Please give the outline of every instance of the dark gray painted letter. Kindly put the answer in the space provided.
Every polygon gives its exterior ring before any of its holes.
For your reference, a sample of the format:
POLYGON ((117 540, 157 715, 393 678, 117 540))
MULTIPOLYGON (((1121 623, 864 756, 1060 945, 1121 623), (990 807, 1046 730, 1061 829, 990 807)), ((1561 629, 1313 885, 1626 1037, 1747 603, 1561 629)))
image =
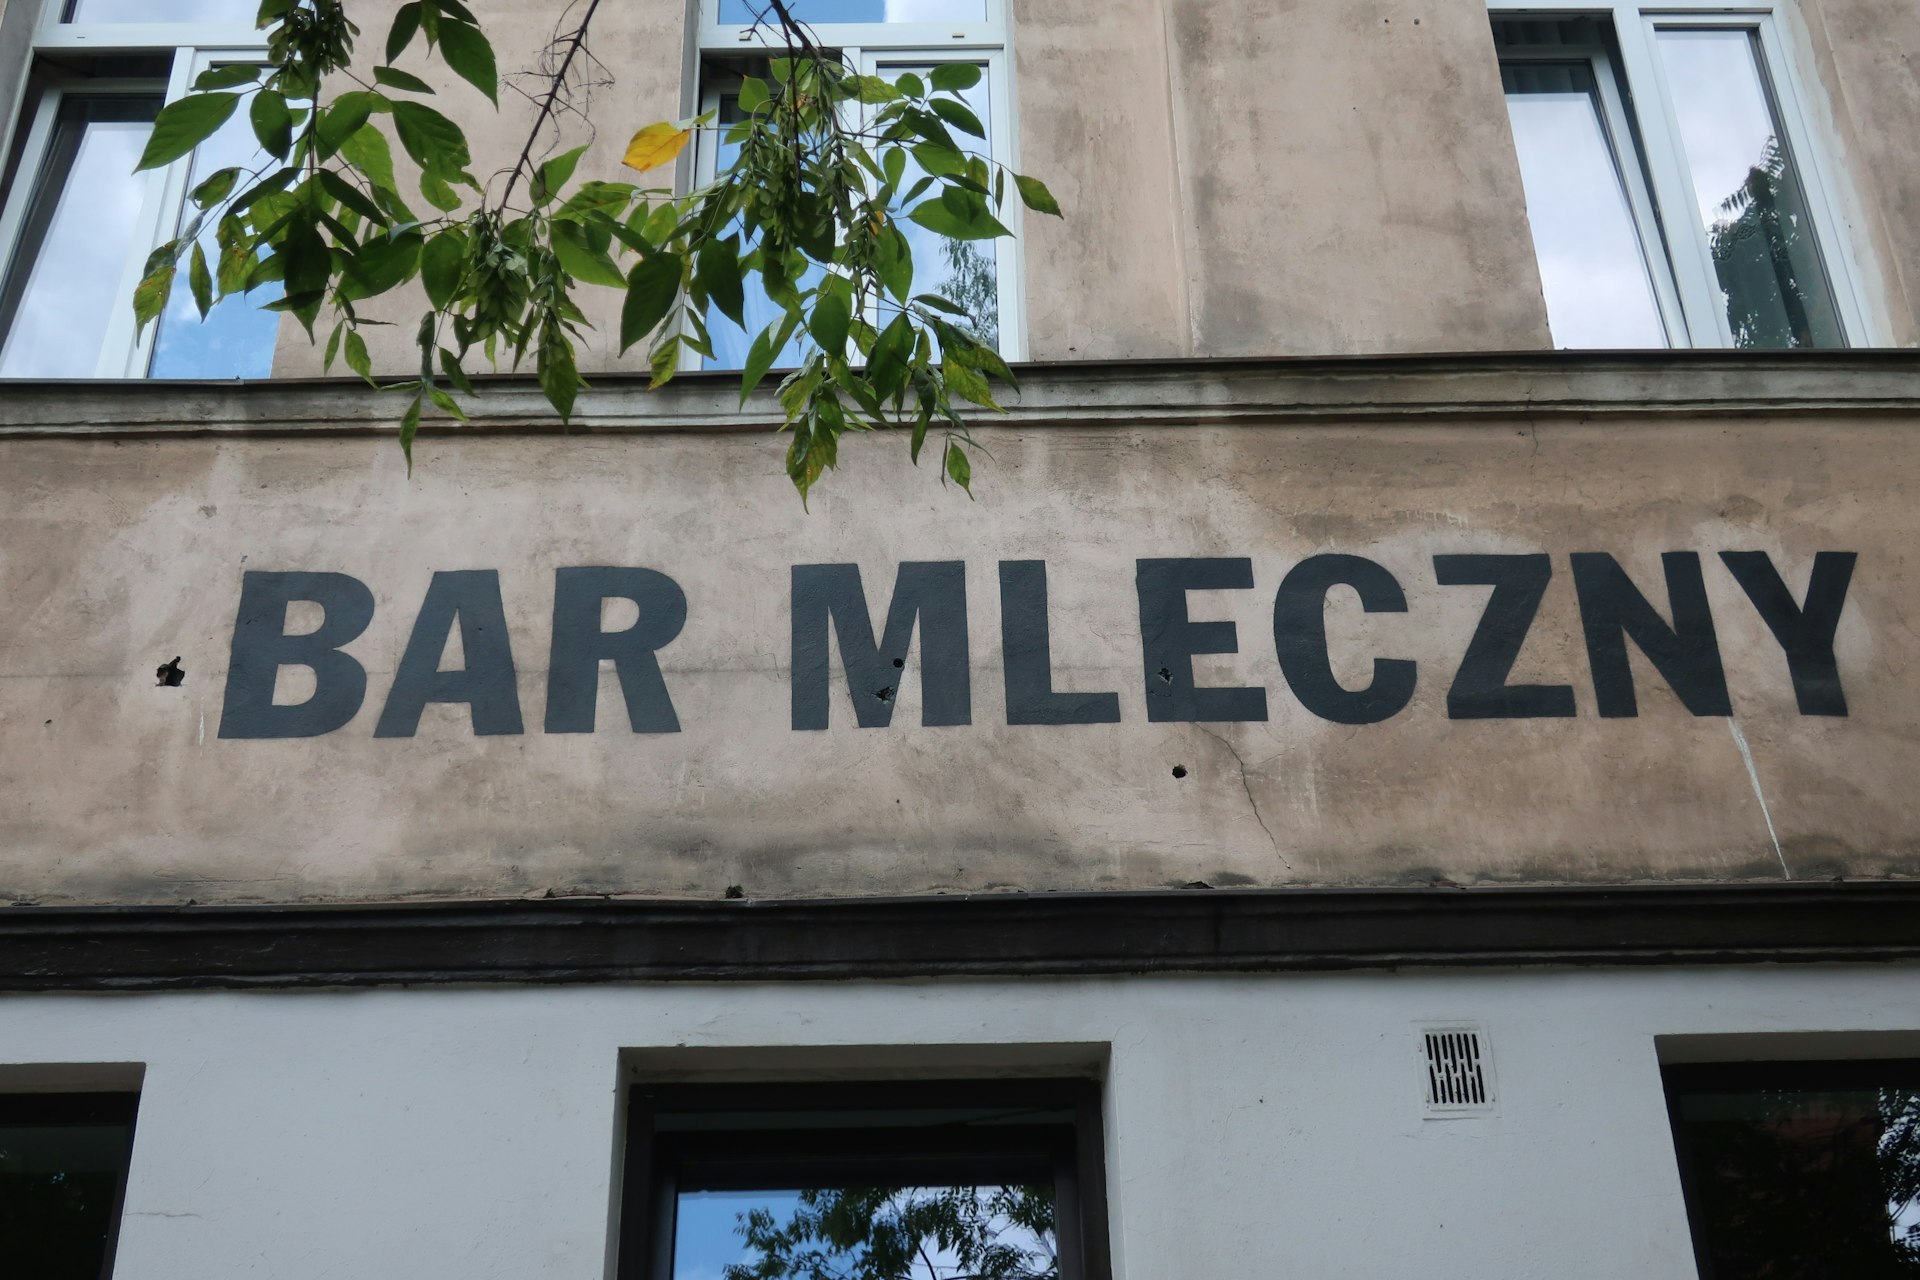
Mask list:
POLYGON ((1274 636, 1281 669, 1296 698, 1310 712, 1331 722, 1354 725, 1375 723, 1394 716, 1408 704, 1417 684, 1417 668, 1412 660, 1375 658, 1371 683, 1363 690, 1348 690, 1338 683, 1331 670, 1325 623, 1326 595, 1334 585, 1352 587, 1366 612, 1407 612, 1406 598, 1400 585, 1388 569, 1370 560, 1353 555, 1322 554, 1301 561, 1286 576, 1277 592, 1274 610, 1274 636))
POLYGON ((964 561, 901 563, 881 640, 877 645, 857 564, 794 565, 791 571, 791 717, 794 730, 826 729, 829 721, 829 621, 837 638, 859 727, 888 727, 917 620, 920 633, 922 724, 930 726, 970 725, 970 674, 964 561))
POLYGON ((1817 552, 1804 605, 1797 604, 1766 552, 1721 552, 1722 559, 1746 593, 1784 651, 1799 710, 1809 716, 1848 716, 1848 708, 1837 667, 1833 643, 1856 561, 1856 552, 1817 552))
POLYGON ((548 733, 589 733, 594 730, 601 661, 612 660, 624 696, 633 733, 674 733, 681 729, 655 653, 677 637, 686 621, 687 607, 683 591, 670 577, 650 569, 634 567, 582 566, 557 569, 544 729, 548 733), (602 602, 609 598, 623 598, 635 602, 639 615, 633 626, 618 632, 601 631, 602 602))
POLYGON ((363 633, 374 615, 374 596, 360 580, 340 573, 246 571, 232 638, 218 737, 233 739, 297 738, 324 735, 349 723, 363 704, 367 681, 364 667, 340 649, 363 633), (277 706, 272 701, 279 667, 301 665, 314 671, 315 691, 305 703, 277 706), (291 636, 285 633, 287 607, 293 601, 317 602, 324 610, 321 626, 309 633, 291 636))
POLYGON ((1263 721, 1267 719, 1266 690, 1255 687, 1196 688, 1190 659, 1195 655, 1237 653, 1237 629, 1231 621, 1193 622, 1189 618, 1187 593, 1196 590, 1247 590, 1254 585, 1249 558, 1138 559, 1136 570, 1146 701, 1150 722, 1202 722, 1263 721))
POLYGON ((1552 576, 1551 557, 1543 554, 1475 554, 1435 555, 1436 582, 1444 586, 1493 586, 1493 590, 1447 695, 1447 713, 1450 719, 1483 719, 1569 717, 1576 715, 1574 691, 1569 684, 1507 684, 1552 576))
POLYGON ((475 735, 515 735, 523 732, 515 668, 500 595, 497 570, 436 571, 421 607, 373 736, 378 737, 412 737, 427 702, 460 702, 468 704, 475 735), (465 667, 450 671, 439 671, 438 666, 457 616, 465 667))
POLYGON ((1637 716, 1637 701, 1625 640, 1632 639, 1667 681, 1684 706, 1695 716, 1724 716, 1732 713, 1698 554, 1667 551, 1662 558, 1673 620, 1671 627, 1639 591, 1610 553, 1574 553, 1570 556, 1599 714, 1612 719, 1637 716))
POLYGON ((1121 721, 1117 692, 1056 692, 1052 686, 1052 676, 1046 566, 1044 560, 1000 561, 1001 628, 1007 719, 1009 725, 1107 724, 1121 721))

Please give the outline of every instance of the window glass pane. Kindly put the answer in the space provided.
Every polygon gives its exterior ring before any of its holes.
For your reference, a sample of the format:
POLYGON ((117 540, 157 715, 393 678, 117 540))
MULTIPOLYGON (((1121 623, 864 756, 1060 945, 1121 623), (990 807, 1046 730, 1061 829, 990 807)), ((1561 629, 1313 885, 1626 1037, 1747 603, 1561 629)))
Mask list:
MULTIPOLYGON (((717 308, 710 308, 706 317, 713 357, 703 365, 710 369, 742 369, 753 338, 785 313, 759 286, 761 277, 754 275, 747 279, 743 308, 745 327, 737 326, 717 308)), ((801 363, 801 336, 791 338, 775 357, 772 368, 793 368, 801 363)), ((716 173, 738 160, 740 143, 729 143, 723 133, 717 142, 716 173)), ((730 125, 742 119, 737 96, 728 95, 721 98, 717 122, 730 125)), ((811 265, 795 284, 803 291, 818 284, 825 271, 817 265, 811 265)), ((738 223, 729 230, 738 232, 738 223)))
MULTIPOLYGON (((890 212, 909 243, 914 266, 913 293, 938 292, 968 311, 967 327, 989 346, 1000 346, 998 281, 1000 244, 997 240, 950 240, 906 218, 900 205, 890 212)), ((961 100, 978 118, 988 139, 994 134, 988 79, 983 65, 981 81, 961 93, 961 100)), ((926 79, 934 70, 931 64, 885 64, 878 65, 877 74, 890 81, 909 71, 926 79)), ((959 129, 950 129, 956 141, 972 153, 991 158, 990 141, 970 137, 959 129)), ((909 191, 925 172, 909 158, 899 189, 909 191)))
POLYGON ((115 307, 128 305, 120 290, 149 178, 133 173, 160 105, 158 97, 69 95, 62 102, 47 155, 34 190, 4 290, 0 290, 0 327, 7 334, 0 355, 0 377, 93 377, 115 307))
POLYGON ((99 1280, 114 1227, 114 1216, 128 1158, 132 1124, 123 1118, 68 1122, 0 1111, 0 1258, 5 1258, 4 1274, 43 1280, 99 1280))
MULTIPOLYGON (((193 302, 184 258, 166 309, 159 321, 150 369, 150 376, 164 378, 263 378, 270 375, 279 313, 261 310, 263 304, 283 295, 279 282, 264 284, 250 294, 229 296, 215 304, 203 323, 193 302)), ((244 113, 237 113, 195 151, 188 190, 213 173, 230 166, 242 166, 247 173, 267 162, 244 113)), ((219 252, 212 219, 199 237, 210 267, 217 269, 219 252)), ((185 201, 181 222, 191 216, 192 204, 185 201)))
POLYGON ((63 21, 77 23, 213 23, 253 27, 259 6, 256 0, 70 0, 63 21))
POLYGON ((1753 1085, 1677 1089, 1673 1107, 1697 1243, 1717 1280, 1849 1277, 1858 1280, 1920 1276, 1920 1086, 1770 1087, 1753 1085))
POLYGON ((778 1191, 692 1191, 678 1194, 672 1280, 755 1280, 770 1276, 855 1276, 907 1280, 1058 1280, 1060 1269, 1055 1239, 1053 1189, 1043 1185, 887 1187, 883 1188, 836 1187, 778 1191))
POLYGON ((1504 63, 1502 73, 1553 340, 1561 348, 1643 348, 1669 345, 1616 154, 1609 137, 1591 62, 1524 62, 1504 63))
MULTIPOLYGON (((787 7, 797 20, 812 24, 839 23, 933 23, 978 22, 986 20, 986 0, 796 0, 787 7)), ((772 19, 770 7, 762 0, 720 0, 718 14, 719 23, 746 25, 772 19)))
POLYGON ((1708 234, 1717 278, 1735 346, 1746 348, 1834 347, 1846 344, 1807 210, 1801 181, 1780 129, 1763 74, 1757 34, 1749 29, 1660 29, 1658 43, 1702 225, 1708 234))

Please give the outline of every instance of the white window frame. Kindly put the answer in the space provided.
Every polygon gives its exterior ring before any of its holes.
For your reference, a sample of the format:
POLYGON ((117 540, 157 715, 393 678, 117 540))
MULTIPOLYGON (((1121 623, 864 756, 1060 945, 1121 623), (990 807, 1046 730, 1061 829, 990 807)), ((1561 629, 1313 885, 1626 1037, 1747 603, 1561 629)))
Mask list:
MULTIPOLYGON (((59 20, 66 0, 43 0, 30 56, 77 51, 98 54, 169 54, 172 61, 168 79, 79 79, 50 81, 37 103, 23 102, 19 109, 34 111, 4 207, 0 207, 0 272, 13 266, 26 213, 34 196, 61 101, 69 94, 82 93, 90 96, 162 94, 163 107, 186 96, 194 79, 211 64, 266 60, 267 34, 248 25, 224 24, 66 23, 59 20)), ((131 300, 145 261, 154 248, 175 236, 183 222, 188 182, 197 149, 167 166, 128 177, 143 185, 141 208, 117 297, 93 377, 104 379, 142 379, 147 378, 160 321, 148 324, 140 334, 135 331, 131 300)))
MULTIPOLYGON (((983 66, 990 113, 988 147, 996 163, 1018 171, 1017 135, 1004 0, 984 0, 986 17, 980 21, 947 23, 819 23, 808 28, 821 47, 836 50, 851 69, 872 76, 883 63, 932 66, 955 61, 983 66)), ((1009 362, 1026 359, 1023 210, 1018 200, 1009 200, 998 215, 1013 235, 995 243, 999 310, 999 354, 1009 362)), ((701 58, 784 52, 777 28, 718 23, 719 0, 700 0, 697 54, 692 73, 697 76, 701 58)), ((702 136, 696 158, 695 185, 710 180, 716 168, 718 139, 711 131, 702 136)), ((699 110, 717 110, 721 93, 705 84, 694 85, 699 110)))
POLYGON ((1697 204, 1655 38, 1661 29, 1729 29, 1755 32, 1764 64, 1762 75, 1814 223, 1812 230, 1848 348, 1884 345, 1887 340, 1861 287, 1863 277, 1837 195, 1838 170, 1805 109, 1806 93, 1781 29, 1783 3, 1596 3, 1592 0, 1527 0, 1520 4, 1488 0, 1494 18, 1593 16, 1611 22, 1621 61, 1618 72, 1637 109, 1639 151, 1635 153, 1619 86, 1602 75, 1606 58, 1596 68, 1619 163, 1633 196, 1643 161, 1650 183, 1651 209, 1634 208, 1672 344, 1731 348, 1734 339, 1721 300, 1709 242, 1699 225, 1697 204), (1650 233, 1647 216, 1660 213, 1650 233))

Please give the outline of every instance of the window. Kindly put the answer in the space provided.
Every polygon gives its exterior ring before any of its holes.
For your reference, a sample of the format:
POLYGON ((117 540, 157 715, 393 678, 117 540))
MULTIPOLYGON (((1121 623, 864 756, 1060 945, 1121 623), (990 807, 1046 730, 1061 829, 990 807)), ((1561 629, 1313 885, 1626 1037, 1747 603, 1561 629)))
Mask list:
POLYGON ((100 1280, 109 1275, 129 1164, 137 1094, 28 1094, 0 1096, 0 1257, 6 1260, 6 1273, 36 1280, 100 1280))
MULTIPOLYGON (((270 372, 278 315, 258 309, 278 286, 223 301, 202 323, 183 282, 159 321, 136 335, 130 301, 148 253, 183 230, 190 187, 220 167, 262 163, 244 109, 189 156, 159 171, 133 173, 157 112, 212 66, 260 59, 265 36, 253 28, 254 0, 53 0, 44 11, 0 205, 0 377, 264 377, 270 372)), ((211 260, 217 260, 212 220, 203 232, 211 260)))
POLYGON ((1696 12, 1550 3, 1523 14, 1494 14, 1493 29, 1554 343, 1560 347, 1730 346, 1744 348, 1840 347, 1867 341, 1864 313, 1852 291, 1838 230, 1769 5, 1696 12))
POLYGON ((1711 1280, 1817 1280, 1843 1276, 1855 1280, 1920 1276, 1920 1060, 1668 1065, 1663 1072, 1700 1273, 1711 1280))
POLYGON ((619 1280, 732 1280, 736 1266, 742 1275, 802 1275, 813 1271, 781 1269, 808 1254, 822 1263, 821 1275, 879 1275, 891 1280, 1109 1280, 1097 1086, 1092 1081, 951 1081, 795 1085, 635 1086, 630 1097, 619 1280))
MULTIPOLYGON (((862 74, 895 79, 910 72, 926 77, 938 63, 971 62, 982 68, 982 78, 962 97, 984 126, 988 139, 975 145, 980 154, 1014 165, 1002 0, 802 0, 789 6, 820 46, 837 50, 848 66, 862 74)), ((915 292, 938 290, 967 309, 972 330, 1010 359, 1023 351, 1016 240, 953 242, 904 219, 899 221, 913 252, 915 292)), ((762 0, 703 0, 699 42, 699 108, 715 111, 721 124, 738 119, 737 87, 743 74, 765 75, 762 64, 778 34, 757 23, 762 0)), ((774 304, 763 297, 748 299, 745 331, 717 313, 707 317, 715 355, 706 368, 739 368, 752 336, 775 315, 774 304)), ((726 144, 709 130, 696 157, 696 182, 706 182, 732 159, 726 144)), ((1002 218, 1017 231, 1018 200, 1002 210, 1002 218)), ((798 364, 797 343, 783 352, 776 365, 798 364)), ((912 186, 912 168, 902 187, 912 186)))

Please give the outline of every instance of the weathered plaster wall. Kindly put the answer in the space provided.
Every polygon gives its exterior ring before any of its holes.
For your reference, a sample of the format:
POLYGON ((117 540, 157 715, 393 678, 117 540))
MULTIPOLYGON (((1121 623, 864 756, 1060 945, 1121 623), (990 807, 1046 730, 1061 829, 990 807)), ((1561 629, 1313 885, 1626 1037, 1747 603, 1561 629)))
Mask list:
MULTIPOLYGON (((1763 878, 1910 873, 1918 867, 1909 783, 1920 762, 1912 619, 1920 588, 1905 499, 1920 469, 1904 442, 1913 419, 1808 408, 1727 417, 1427 414, 1388 407, 1177 426, 1206 406, 1197 383, 1186 409, 1067 425, 986 428, 976 503, 909 468, 895 439, 856 442, 805 514, 780 473, 777 443, 757 434, 678 433, 553 439, 516 431, 422 439, 410 480, 389 443, 303 431, 276 438, 24 438, 0 441, 0 896, 48 901, 284 899, 602 891, 708 896, 736 883, 759 895, 1231 885, 1763 878), (973 676, 970 726, 921 725, 920 641, 907 657, 889 729, 855 728, 837 657, 828 731, 790 728, 789 566, 853 561, 882 617, 898 562, 965 560, 973 676), (368 583, 378 604, 370 629, 346 648, 370 672, 367 701, 350 725, 316 739, 222 740, 222 684, 244 571, 341 571, 368 583), (685 588, 689 618, 661 658, 682 733, 633 735, 611 674, 602 676, 595 734, 542 732, 554 570, 592 564, 651 566, 685 588), (1609 551, 1664 611, 1661 552, 1699 552, 1736 717, 1693 717, 1636 651, 1637 718, 1599 719, 1566 558, 1572 551, 1609 551), (411 739, 371 733, 432 572, 498 569, 527 732, 476 738, 464 707, 431 706, 411 739), (1412 705, 1381 724, 1337 725, 1308 714, 1280 676, 1273 640, 1274 589, 1295 563, 1322 551, 1373 558, 1406 588, 1408 612, 1363 614, 1343 588, 1326 609, 1335 674, 1357 689, 1379 655, 1420 663, 1412 705), (1239 652, 1194 660, 1200 684, 1265 688, 1264 723, 1149 723, 1134 575, 1138 557, 1250 557, 1254 589, 1193 594, 1192 617, 1234 622, 1239 652), (1555 573, 1512 681, 1572 684, 1579 714, 1568 719, 1450 721, 1444 699, 1488 592, 1436 585, 1432 556, 1454 552, 1549 553, 1555 573), (1723 550, 1766 550, 1799 599, 1816 551, 1860 553, 1836 642, 1850 718, 1800 715, 1779 646, 1717 558, 1723 550), (1118 693, 1119 725, 1008 726, 1003 701, 996 562, 1047 560, 1056 688, 1118 693), (154 668, 180 654, 185 685, 156 688, 154 668)), ((1556 372, 1505 386, 1511 401, 1565 394, 1556 372)), ((1646 382, 1647 394, 1710 385, 1704 375, 1646 382)), ((302 700, 312 680, 286 668, 279 700, 302 700)), ((245 410, 244 393, 206 394, 210 413, 245 410)))
MULTIPOLYGON (((1842 1039, 1782 1033, 1845 1032, 1851 1055, 1911 1051, 1916 985, 1911 965, 1448 975, 1371 975, 742 985, 679 984, 358 992, 10 996, 0 1000, 0 1036, 11 1064, 145 1063, 115 1274, 121 1280, 260 1274, 286 1279, 464 1274, 525 1280, 603 1277, 615 1210, 623 1049, 633 1070, 790 1081, 824 1057, 847 1079, 916 1068, 921 1077, 1036 1063, 1077 1066, 1104 1048, 1105 1167, 1115 1280, 1222 1280, 1265 1275, 1690 1280, 1697 1275, 1659 1068, 1676 1032, 1748 1037, 1745 1056, 1797 1056, 1842 1039), (1423 1120, 1417 1023, 1464 1018, 1485 1026, 1499 1093, 1491 1114, 1423 1120)), ((47 1066, 38 1078, 72 1085, 73 1067, 47 1066)))
POLYGON ((1903 0, 1801 0, 1797 30, 1814 63, 1806 79, 1816 98, 1810 108, 1836 146, 1840 180, 1851 184, 1848 203, 1858 220, 1850 229, 1868 275, 1869 305, 1884 308, 1887 330, 1881 340, 1904 346, 1920 341, 1920 166, 1913 141, 1920 136, 1920 8, 1903 0))

